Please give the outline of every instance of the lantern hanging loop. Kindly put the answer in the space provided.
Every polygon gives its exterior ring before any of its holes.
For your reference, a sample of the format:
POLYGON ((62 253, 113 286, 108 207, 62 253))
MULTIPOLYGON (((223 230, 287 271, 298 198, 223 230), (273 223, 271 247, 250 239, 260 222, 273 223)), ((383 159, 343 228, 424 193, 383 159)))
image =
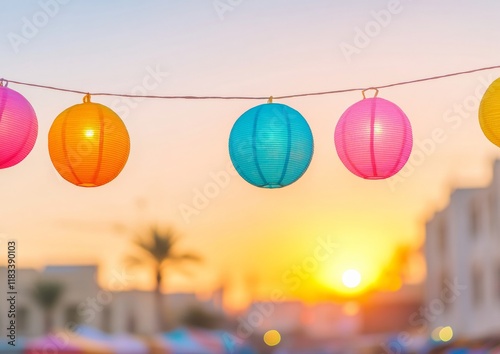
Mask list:
POLYGON ((3 78, 0 78, 0 87, 7 87, 8 85, 8 81, 3 78))
POLYGON ((88 93, 84 96, 83 101, 83 103, 90 103, 90 93, 88 93))
POLYGON ((369 90, 375 90, 374 98, 377 97, 379 90, 375 87, 372 87, 362 90, 363 99, 366 99, 365 92, 369 90))
POLYGON ((273 96, 270 96, 267 103, 273 103, 273 96))

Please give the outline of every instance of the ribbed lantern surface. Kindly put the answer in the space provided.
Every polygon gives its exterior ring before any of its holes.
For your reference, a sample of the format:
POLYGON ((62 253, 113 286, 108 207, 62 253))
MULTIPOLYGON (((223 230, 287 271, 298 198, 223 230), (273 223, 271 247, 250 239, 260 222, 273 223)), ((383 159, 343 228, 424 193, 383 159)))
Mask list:
POLYGON ((367 179, 383 179, 393 176, 405 165, 411 153, 413 141, 411 125, 405 113, 395 104, 382 98, 375 97, 364 99, 354 104, 345 111, 338 122, 335 131, 335 145, 339 157, 348 170, 359 177, 367 179))
POLYGON ((486 137, 495 145, 500 146, 500 77, 490 85, 486 91, 481 101, 479 109, 479 120, 481 128, 486 137))
POLYGON ((36 141, 38 130, 38 124, 36 115, 30 103, 19 93, 5 86, 0 86, 0 169, 11 167, 21 162, 32 150, 36 141))
POLYGON ((126 164, 130 149, 130 140, 126 127, 117 114, 105 106, 91 102, 88 98, 84 103, 75 105, 67 109, 57 116, 49 131, 49 153, 54 166, 62 177, 75 185, 85 187, 94 187, 103 185, 116 178, 126 164))
POLYGON ((245 112, 236 122, 231 131, 229 141, 229 149, 230 157, 235 168, 242 178, 252 185, 265 188, 278 188, 286 186, 298 180, 304 173, 310 164, 313 153, 313 137, 309 125, 300 113, 287 105, 275 103, 267 103, 252 108, 245 112))

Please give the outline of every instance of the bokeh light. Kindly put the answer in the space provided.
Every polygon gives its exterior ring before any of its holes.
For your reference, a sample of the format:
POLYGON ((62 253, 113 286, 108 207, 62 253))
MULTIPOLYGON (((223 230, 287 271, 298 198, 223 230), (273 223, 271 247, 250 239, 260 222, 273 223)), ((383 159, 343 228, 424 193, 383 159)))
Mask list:
POLYGON ((445 326, 447 327, 443 327, 439 332, 439 339, 444 342, 446 342, 450 341, 453 337, 453 331, 451 327, 449 326, 445 326))
POLYGON ((264 335, 263 339, 266 345, 267 344, 269 346, 274 346, 278 345, 281 341, 281 337, 280 333, 276 330, 268 330, 264 335))

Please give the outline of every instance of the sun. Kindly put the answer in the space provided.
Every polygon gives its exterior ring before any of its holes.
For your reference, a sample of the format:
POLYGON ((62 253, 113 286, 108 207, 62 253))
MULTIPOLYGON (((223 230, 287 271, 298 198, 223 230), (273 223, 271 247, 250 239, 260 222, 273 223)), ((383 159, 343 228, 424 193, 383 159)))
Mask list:
POLYGON ((362 278, 360 272, 354 269, 350 269, 345 271, 344 271, 342 275, 342 282, 344 286, 348 288, 353 289, 359 286, 362 278))

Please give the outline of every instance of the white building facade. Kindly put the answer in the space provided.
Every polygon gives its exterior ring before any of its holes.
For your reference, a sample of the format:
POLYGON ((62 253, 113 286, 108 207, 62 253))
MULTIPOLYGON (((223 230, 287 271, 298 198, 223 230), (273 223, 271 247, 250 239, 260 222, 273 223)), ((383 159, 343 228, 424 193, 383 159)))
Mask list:
MULTIPOLYGON (((97 282, 97 266, 48 266, 42 272, 32 269, 17 269, 16 300, 16 331, 18 336, 31 337, 42 335, 44 331, 44 314, 34 301, 31 294, 34 285, 39 281, 47 281, 59 283, 63 286, 63 294, 54 311, 54 327, 58 330, 69 331, 77 325, 86 325, 95 327, 109 333, 123 333, 152 334, 158 332, 157 323, 157 314, 155 294, 151 292, 134 290, 130 291, 113 291, 100 288, 97 282)), ((177 294, 165 294, 163 303, 166 307, 162 310, 171 320, 175 322, 190 309, 201 307, 213 313, 221 313, 222 309, 211 299, 207 300, 201 300, 193 293, 179 293, 177 294)), ((10 304, 5 300, 0 302, 0 337, 5 338, 7 334, 8 320, 7 314, 10 304)), ((0 293, 7 294, 7 282, 3 280, 0 284, 0 293)), ((7 280, 7 271, 5 267, 0 267, 0 279, 7 280)))
POLYGON ((460 337, 475 338, 500 333, 500 161, 495 161, 492 182, 486 188, 457 189, 451 194, 448 206, 434 215, 426 224, 426 240, 425 249, 427 265, 426 305, 419 317, 429 330, 442 326, 451 326, 455 335, 460 337))

